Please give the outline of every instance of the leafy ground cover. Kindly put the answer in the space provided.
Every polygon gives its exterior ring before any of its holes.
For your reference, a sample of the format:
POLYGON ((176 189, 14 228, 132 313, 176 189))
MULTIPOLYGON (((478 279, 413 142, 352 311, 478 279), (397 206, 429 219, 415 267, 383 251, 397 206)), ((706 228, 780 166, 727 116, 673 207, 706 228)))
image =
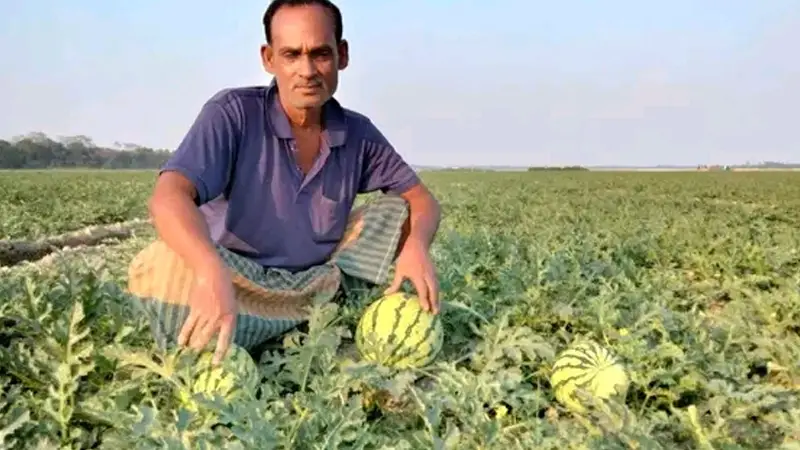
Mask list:
MULTIPOLYGON (((445 348, 436 364, 423 371, 391 373, 360 363, 351 350, 352 335, 362 307, 377 296, 377 292, 315 310, 307 331, 294 333, 259 357, 262 383, 255 400, 205 405, 214 421, 179 409, 174 394, 181 380, 176 359, 153 350, 146 325, 127 300, 123 290, 127 263, 151 234, 2 269, 0 291, 0 448, 38 448, 481 449, 509 448, 528 449, 734 449, 799 448, 800 430, 800 252, 800 173, 426 173, 445 210, 445 220, 433 251, 439 270, 446 335, 445 348), (580 337, 591 337, 621 355, 633 381, 625 402, 584 416, 569 413, 556 403, 547 379, 556 354, 580 337)), ((152 175, 129 172, 103 176, 134 184, 152 175)), ((127 191, 128 199, 110 198, 137 206, 148 193, 127 191)), ((91 210, 103 210, 102 196, 96 195, 91 210)), ((77 191, 59 185, 49 195, 77 191)))
POLYGON ((155 179, 153 171, 47 170, 43 171, 0 171, 0 240, 33 240, 77 230, 92 225, 107 225, 146 216, 146 200, 155 179))

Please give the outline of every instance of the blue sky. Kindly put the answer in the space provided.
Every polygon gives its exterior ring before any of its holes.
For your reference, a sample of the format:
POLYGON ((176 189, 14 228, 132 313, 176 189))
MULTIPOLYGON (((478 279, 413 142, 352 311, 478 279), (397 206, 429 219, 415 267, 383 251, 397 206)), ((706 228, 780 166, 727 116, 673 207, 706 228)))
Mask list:
MULTIPOLYGON (((337 98, 348 107, 371 117, 409 162, 422 165, 538 165, 553 164, 622 165, 737 163, 767 160, 800 161, 800 57, 800 0, 613 1, 498 1, 410 0, 397 2, 340 0, 353 61, 343 75, 337 98)), ((189 1, 1 0, 0 49, 5 68, 0 71, 0 138, 41 130, 51 136, 86 134, 100 144, 130 142, 161 148, 174 148, 206 99, 225 87, 270 83, 260 65, 258 49, 264 38, 260 22, 266 1, 189 1)))

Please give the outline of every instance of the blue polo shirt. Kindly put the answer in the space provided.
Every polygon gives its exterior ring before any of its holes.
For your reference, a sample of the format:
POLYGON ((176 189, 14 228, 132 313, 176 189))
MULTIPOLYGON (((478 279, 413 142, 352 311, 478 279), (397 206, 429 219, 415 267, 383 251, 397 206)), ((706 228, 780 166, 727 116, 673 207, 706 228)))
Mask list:
POLYGON ((418 183, 418 176, 367 117, 342 107, 336 100, 332 99, 323 106, 324 128, 322 149, 309 174, 305 177, 294 160, 295 143, 288 119, 278 102, 275 82, 269 86, 233 88, 221 91, 207 101, 182 141, 162 170, 180 172, 193 183, 198 193, 196 202, 205 218, 214 242, 265 266, 299 271, 327 260, 342 237, 356 194, 377 191, 399 194, 418 183))

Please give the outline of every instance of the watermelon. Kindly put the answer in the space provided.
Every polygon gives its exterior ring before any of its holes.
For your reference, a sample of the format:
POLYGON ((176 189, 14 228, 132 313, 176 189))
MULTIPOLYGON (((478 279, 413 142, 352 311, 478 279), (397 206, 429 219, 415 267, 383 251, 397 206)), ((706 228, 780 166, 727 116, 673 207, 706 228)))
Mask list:
POLYGON ((188 411, 197 412, 198 408, 196 403, 193 399, 197 394, 211 401, 217 394, 227 401, 233 401, 254 395, 260 381, 260 375, 257 366, 247 351, 232 343, 225 357, 217 367, 213 365, 213 351, 203 351, 196 360, 194 365, 190 370, 192 377, 192 384, 178 391, 179 400, 188 411))
POLYGON ((395 293, 383 297, 369 305, 360 319, 356 332, 356 345, 360 355, 366 361, 397 369, 419 368, 428 365, 436 358, 443 344, 443 331, 440 316, 426 311, 421 307, 419 299, 415 296, 404 293, 395 293))
POLYGON ((591 397, 601 401, 612 399, 620 399, 624 401, 629 385, 629 379, 624 367, 613 353, 593 341, 587 341, 575 345, 562 352, 558 357, 553 367, 550 382, 555 392, 556 399, 571 411, 581 413, 587 410, 576 395, 578 390, 584 391, 591 397))

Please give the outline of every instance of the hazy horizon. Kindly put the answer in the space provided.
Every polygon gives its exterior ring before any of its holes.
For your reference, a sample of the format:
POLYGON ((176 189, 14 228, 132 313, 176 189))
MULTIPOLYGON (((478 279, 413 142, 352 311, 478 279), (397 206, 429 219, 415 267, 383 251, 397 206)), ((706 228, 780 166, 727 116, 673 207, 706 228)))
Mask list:
MULTIPOLYGON (((800 42, 800 2, 783 0, 761 3, 740 1, 695 3, 684 0, 658 5, 631 2, 506 2, 501 4, 462 1, 457 8, 445 2, 376 3, 350 0, 336 2, 343 11, 345 34, 351 45, 352 65, 342 74, 338 98, 345 106, 370 116, 410 163, 419 166, 637 166, 757 163, 761 161, 799 162, 800 150, 794 116, 800 104, 800 58, 791 57, 792 42, 800 42)), ((0 48, 10 69, 0 74, 0 93, 7 106, 0 115, 0 139, 40 131, 50 136, 88 135, 101 145, 130 142, 156 148, 175 148, 205 100, 226 87, 266 84, 271 80, 259 65, 258 46, 264 41, 260 20, 267 3, 245 0, 222 9, 218 2, 198 1, 115 3, 85 0, 62 4, 51 0, 10 3, 0 22, 0 48)))

